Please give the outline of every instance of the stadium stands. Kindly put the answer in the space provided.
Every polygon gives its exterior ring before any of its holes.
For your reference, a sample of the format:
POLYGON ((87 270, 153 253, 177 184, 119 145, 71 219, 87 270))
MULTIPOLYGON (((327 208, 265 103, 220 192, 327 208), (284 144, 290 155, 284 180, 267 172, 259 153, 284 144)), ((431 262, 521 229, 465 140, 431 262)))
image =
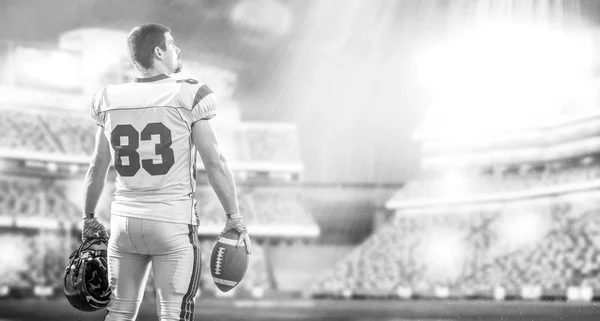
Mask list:
POLYGON ((21 216, 32 216, 40 213, 41 203, 38 186, 37 181, 32 180, 20 179, 19 180, 2 178, 4 179, 0 179, 0 216, 12 219, 18 215, 21 216))
POLYGON ((297 143, 295 127, 287 124, 273 125, 266 123, 245 123, 241 131, 247 155, 247 159, 252 162, 264 162, 285 164, 286 163, 300 163, 300 155, 297 143))
POLYGON ((600 165, 594 164, 572 166, 568 164, 563 164, 559 168, 551 169, 545 169, 538 171, 516 172, 498 175, 476 175, 472 174, 454 175, 449 178, 440 177, 419 179, 407 182, 404 188, 399 191, 391 200, 397 201, 410 200, 412 201, 455 198, 518 192, 528 190, 562 186, 590 181, 600 177, 600 165))
MULTIPOLYGON (((94 135, 96 127, 88 114, 83 112, 56 111, 50 112, 33 108, 24 108, 17 110, 10 108, 2 108, 0 115, 0 126, 6 129, 7 134, 0 138, 0 149, 9 150, 13 152, 26 152, 30 153, 66 156, 80 160, 91 155, 94 145, 94 135)), ((224 150, 229 151, 232 155, 227 154, 234 161, 232 166, 247 169, 266 171, 277 170, 286 170, 299 171, 303 168, 297 143, 295 126, 284 123, 275 124, 246 122, 240 124, 231 133, 225 128, 221 128, 227 138, 222 141, 224 150)), ((199 168, 203 168, 200 161, 199 168)))
POLYGON ((29 260, 32 256, 34 251, 32 238, 23 233, 9 232, 0 232, 0 240, 3 245, 0 254, 2 264, 0 266, 0 286, 5 286, 17 288, 28 287, 32 286, 32 279, 29 274, 32 265, 29 260))
MULTIPOLYGON (((318 226, 310 214, 304 207, 299 192, 292 189, 263 186, 240 185, 238 189, 238 195, 240 210, 243 214, 245 222, 253 232, 254 237, 266 234, 273 236, 287 236, 290 232, 297 235, 299 230, 313 231, 318 230, 318 226)), ((200 232, 209 230, 213 234, 220 232, 225 221, 220 203, 213 190, 208 186, 197 186, 196 197, 201 225, 200 232)))
POLYGON ((32 269, 28 272, 31 276, 31 281, 34 286, 54 288, 62 288, 62 279, 64 275, 64 270, 68 263, 68 255, 77 247, 79 240, 74 237, 69 239, 69 234, 65 234, 64 231, 55 231, 49 232, 40 229, 37 234, 31 236, 30 242, 35 250, 32 254, 30 261, 33 262, 32 269))
POLYGON ((52 153, 58 153, 63 152, 54 139, 54 136, 50 134, 48 129, 36 114, 19 110, 9 109, 3 109, 0 115, 0 125, 6 134, 0 137, 0 148, 16 150, 25 150, 52 153))
POLYGON ((46 179, 18 177, 14 176, 2 176, 0 179, 0 218, 3 218, 4 226, 10 226, 14 224, 19 226, 38 223, 42 227, 50 227, 50 225, 46 225, 49 221, 54 222, 79 222, 81 212, 77 206, 70 202, 61 189, 56 185, 56 181, 50 178, 46 179))
POLYGON ((316 224, 307 211, 303 207, 298 193, 293 191, 286 191, 285 189, 267 188, 256 188, 251 191, 251 199, 254 210, 256 224, 289 225, 314 226, 316 224))
POLYGON ((65 113, 55 113, 45 115, 39 120, 47 126, 49 132, 55 139, 63 152, 70 155, 83 156, 89 156, 93 152, 94 144, 94 134, 97 127, 90 118, 86 114, 80 115, 68 115, 65 113))
POLYGON ((542 288, 542 295, 565 295, 568 287, 589 286, 599 291, 600 271, 598 267, 600 234, 600 204, 597 193, 574 198, 569 195, 537 200, 474 208, 456 208, 454 213, 451 208, 438 213, 426 213, 403 215, 399 213, 393 225, 387 226, 376 233, 313 287, 313 293, 323 295, 385 296, 396 295, 399 288, 411 288, 414 295, 435 296, 435 288, 447 288, 452 296, 484 296, 491 297, 493 288, 502 287, 508 295, 521 296, 523 289, 530 285, 542 288))

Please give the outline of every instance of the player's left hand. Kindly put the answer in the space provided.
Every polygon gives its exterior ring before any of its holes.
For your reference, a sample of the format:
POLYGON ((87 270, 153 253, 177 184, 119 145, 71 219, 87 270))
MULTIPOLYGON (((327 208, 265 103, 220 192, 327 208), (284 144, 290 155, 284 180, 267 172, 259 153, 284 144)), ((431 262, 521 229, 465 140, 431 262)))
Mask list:
POLYGON ((239 213, 227 215, 227 219, 225 227, 221 233, 219 237, 223 236, 226 232, 233 229, 237 231, 240 235, 237 243, 236 248, 240 246, 244 242, 245 242, 247 253, 251 255, 252 253, 252 246, 249 234, 245 225, 242 219, 242 215, 239 213))
POLYGON ((82 233, 82 241, 86 242, 85 241, 89 238, 94 237, 99 237, 108 238, 108 233, 104 226, 98 221, 96 217, 92 218, 84 218, 82 233))

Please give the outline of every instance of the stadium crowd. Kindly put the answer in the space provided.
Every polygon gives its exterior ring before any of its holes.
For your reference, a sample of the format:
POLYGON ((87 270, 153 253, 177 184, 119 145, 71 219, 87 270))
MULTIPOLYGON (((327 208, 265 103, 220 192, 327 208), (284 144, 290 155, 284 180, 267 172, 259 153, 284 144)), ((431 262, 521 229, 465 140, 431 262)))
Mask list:
MULTIPOLYGON (((54 138, 42 117, 38 114, 8 109, 4 110, 0 114, 0 125, 3 129, 5 134, 0 137, 0 148, 16 150, 25 150, 36 151, 42 153, 63 153, 67 151, 61 149, 58 143, 54 138)), ((71 133, 64 133, 65 136, 71 133)))
MULTIPOLYGON (((17 109, 1 108, 0 119, 0 126, 5 129, 0 141, 0 149, 37 153, 58 154, 65 156, 90 156, 94 145, 94 135, 96 127, 90 116, 84 113, 64 111, 46 111, 33 108, 29 109, 25 108, 17 109)), ((229 140, 224 138, 223 145, 231 145, 238 144, 238 146, 223 146, 224 150, 231 151, 230 160, 238 162, 278 164, 300 164, 300 155, 293 126, 279 124, 255 123, 241 123, 232 135, 236 138, 229 140)))
POLYGON ((49 218, 58 222, 65 223, 76 222, 80 215, 80 211, 78 207, 69 201, 60 187, 61 186, 56 184, 56 180, 49 178, 44 179, 9 176, 0 177, 0 218, 4 219, 8 226, 14 224, 18 220, 25 221, 29 218, 40 219, 45 218, 49 218))
POLYGON ((600 177, 600 167, 597 163, 585 164, 572 164, 565 161, 553 163, 556 166, 537 169, 516 170, 512 172, 496 174, 482 174, 472 173, 458 174, 445 177, 424 178, 410 181, 392 198, 396 200, 409 200, 413 201, 451 199, 461 197, 475 197, 494 194, 512 193, 558 187, 590 181, 600 177))
MULTIPOLYGON (((0 225, 6 232, 0 231, 0 237, 5 239, 5 244, 11 244, 18 247, 6 253, 17 253, 24 256, 19 264, 5 266, 0 276, 0 287, 29 287, 40 286, 59 287, 66 262, 66 256, 76 247, 78 226, 81 220, 81 209, 68 199, 61 187, 60 179, 44 178, 0 177, 0 225), (65 235, 76 235, 69 242, 65 242, 65 235), (42 237, 48 232, 48 237, 42 237)), ((316 227, 315 221, 303 207, 297 192, 256 187, 251 189, 240 188, 240 207, 249 226, 259 226, 316 227), (285 212, 290 215, 280 215, 285 212)), ((202 227, 219 229, 225 224, 221 206, 214 192, 208 186, 199 186, 196 194, 202 227)), ((272 288, 268 275, 265 254, 257 243, 249 271, 241 287, 249 292, 257 291, 261 292, 272 288)), ((214 241, 214 235, 200 235, 204 260, 204 271, 210 271, 207 266, 214 241)), ((204 273, 203 290, 211 291, 215 289, 209 273, 204 273)), ((8 259, 5 261, 14 261, 14 258, 8 259)))
POLYGON ((502 287, 508 295, 520 296, 524 287, 535 286, 542 288, 542 294, 553 295, 564 295, 569 287, 588 286, 596 290, 600 289, 600 251, 598 246, 600 241, 600 202, 595 194, 588 197, 570 199, 559 196, 538 200, 525 200, 518 204, 510 203, 488 205, 477 208, 450 208, 436 212, 405 215, 399 211, 393 225, 382 228, 344 260, 340 262, 332 272, 314 284, 313 291, 317 295, 340 296, 370 296, 379 297, 397 295, 404 289, 410 289, 411 295, 434 296, 437 289, 446 289, 449 295, 460 296, 492 296, 493 288, 502 287))
MULTIPOLYGON (((81 209, 70 201, 61 187, 60 179, 45 178, 45 179, 4 176, 0 176, 0 219, 6 226, 19 225, 29 218, 40 219, 50 219, 66 225, 75 225, 80 223, 81 209)), ((315 227, 316 223, 304 207, 298 191, 265 187, 241 187, 239 191, 240 207, 249 225, 315 227)), ((221 206, 214 192, 208 186, 198 186, 196 197, 198 204, 198 212, 200 220, 204 226, 216 226, 220 228, 224 223, 221 206)))

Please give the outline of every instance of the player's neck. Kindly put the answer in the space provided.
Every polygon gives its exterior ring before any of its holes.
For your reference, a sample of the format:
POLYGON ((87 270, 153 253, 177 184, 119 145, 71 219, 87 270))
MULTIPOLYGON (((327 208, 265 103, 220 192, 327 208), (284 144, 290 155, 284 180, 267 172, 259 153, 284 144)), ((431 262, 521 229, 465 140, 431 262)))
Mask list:
POLYGON ((169 72, 165 69, 167 68, 162 68, 162 66, 156 66, 149 69, 141 70, 139 70, 139 71, 141 78, 149 78, 157 76, 162 74, 169 75, 169 72))

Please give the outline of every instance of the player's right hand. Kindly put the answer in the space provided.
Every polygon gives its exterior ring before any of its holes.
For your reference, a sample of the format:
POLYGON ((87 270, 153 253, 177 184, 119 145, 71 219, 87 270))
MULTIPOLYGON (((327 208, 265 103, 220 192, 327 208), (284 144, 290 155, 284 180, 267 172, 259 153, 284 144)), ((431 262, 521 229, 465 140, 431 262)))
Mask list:
POLYGON ((94 237, 99 237, 108 238, 108 233, 104 226, 98 221, 96 217, 92 218, 84 218, 82 233, 82 241, 86 242, 85 241, 89 238, 94 237))
POLYGON ((249 234, 245 225, 242 219, 242 215, 239 213, 235 214, 227 215, 227 219, 225 227, 221 233, 219 237, 223 236, 226 232, 233 229, 237 231, 240 235, 237 243, 236 248, 240 246, 245 241, 246 249, 248 254, 252 254, 252 246, 249 234))

